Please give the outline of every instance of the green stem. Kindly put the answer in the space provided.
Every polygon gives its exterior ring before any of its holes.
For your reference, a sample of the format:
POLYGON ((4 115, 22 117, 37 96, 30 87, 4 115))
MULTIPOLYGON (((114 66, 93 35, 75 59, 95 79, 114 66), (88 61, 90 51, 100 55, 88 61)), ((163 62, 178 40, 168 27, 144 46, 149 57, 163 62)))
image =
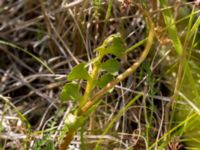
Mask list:
POLYGON ((102 58, 103 57, 98 56, 97 59, 98 60, 94 63, 91 75, 90 74, 91 78, 88 80, 85 91, 83 98, 83 99, 80 103, 80 108, 84 106, 86 104, 92 93, 91 93, 94 87, 96 78, 97 78, 99 69, 99 65, 102 58))
MULTIPOLYGON (((91 76, 90 80, 88 80, 85 91, 82 101, 80 103, 80 108, 82 108, 87 102, 90 97, 92 91, 94 87, 95 81, 98 75, 99 67, 99 65, 101 61, 102 57, 98 56, 97 59, 98 60, 94 63, 91 75, 89 76, 91 76)), ((74 135, 76 131, 77 130, 71 130, 67 132, 66 135, 63 140, 61 144, 60 145, 59 150, 66 150, 68 146, 73 139, 74 135)))

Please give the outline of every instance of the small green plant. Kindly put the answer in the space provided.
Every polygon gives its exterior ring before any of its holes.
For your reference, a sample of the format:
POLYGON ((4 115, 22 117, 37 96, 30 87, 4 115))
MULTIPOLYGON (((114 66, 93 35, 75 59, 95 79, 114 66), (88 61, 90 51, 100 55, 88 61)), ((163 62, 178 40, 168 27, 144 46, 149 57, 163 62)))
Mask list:
POLYGON ((52 141, 50 140, 50 136, 48 133, 47 135, 43 135, 45 136, 40 140, 36 140, 36 141, 33 147, 34 150, 42 150, 40 149, 47 150, 52 150, 54 146, 52 141))
POLYGON ((67 77, 68 83, 65 84, 61 92, 61 99, 63 102, 69 100, 73 100, 75 104, 74 109, 69 113, 65 119, 65 124, 62 131, 61 138, 62 142, 60 145, 60 150, 65 150, 68 146, 73 138, 74 133, 84 124, 88 117, 91 112, 93 112, 100 102, 102 96, 108 92, 117 84, 123 80, 135 71, 146 58, 152 45, 154 35, 153 32, 153 23, 148 15, 146 11, 140 8, 144 14, 147 18, 147 22, 149 26, 149 32, 148 37, 145 48, 141 55, 136 62, 125 71, 118 76, 120 65, 118 59, 125 55, 130 49, 126 50, 125 45, 123 39, 119 33, 114 34, 105 39, 102 45, 95 49, 97 56, 91 62, 87 63, 81 63, 74 67, 71 71, 67 77), (83 87, 79 86, 82 80, 87 81, 86 87, 84 89, 84 93, 81 92, 83 87), (113 57, 105 61, 103 58, 109 54, 113 56, 113 57), (91 72, 89 68, 91 64, 91 72))

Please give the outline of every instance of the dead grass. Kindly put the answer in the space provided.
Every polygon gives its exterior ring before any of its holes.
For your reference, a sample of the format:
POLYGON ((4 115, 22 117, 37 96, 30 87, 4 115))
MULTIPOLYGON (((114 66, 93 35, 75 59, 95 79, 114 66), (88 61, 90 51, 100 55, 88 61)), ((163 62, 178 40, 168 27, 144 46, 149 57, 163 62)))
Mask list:
MULTIPOLYGON (((60 0, 55 1, 29 0, 0 0, 0 40, 13 44, 27 50, 38 58, 51 68, 53 74, 42 64, 28 54, 14 47, 8 45, 0 44, 0 94, 3 98, 0 102, 0 149, 43 149, 51 145, 54 149, 58 149, 58 140, 59 132, 63 124, 63 119, 65 115, 73 106, 72 101, 62 105, 59 98, 59 93, 62 86, 66 81, 66 75, 70 70, 74 66, 80 62, 86 62, 94 58, 95 54, 93 50, 102 42, 104 38, 113 33, 119 32, 123 35, 128 47, 145 38, 146 34, 146 25, 139 11, 133 6, 123 6, 117 1, 114 2, 110 17, 108 21, 104 20, 108 5, 107 0, 100 6, 94 7, 90 1, 86 0, 71 1, 65 4, 60 0), (23 121, 23 115, 28 121, 23 121)), ((103 149, 127 149, 133 147, 138 150, 145 149, 145 142, 151 144, 164 134, 166 129, 165 114, 165 106, 170 100, 170 95, 169 84, 162 75, 162 62, 166 60, 171 51, 166 51, 160 54, 158 45, 136 74, 132 75, 116 87, 112 94, 106 95, 102 103, 92 115, 89 122, 83 128, 81 132, 76 135, 71 146, 72 150, 74 145, 83 150, 85 145, 89 149, 93 149, 96 142, 97 142, 108 123, 126 103, 139 93, 145 94, 144 98, 139 100, 125 112, 122 116, 113 126, 111 131, 106 135, 101 137, 103 140, 102 145, 103 149), (84 134, 84 143, 81 147, 81 134, 84 134), (145 132, 149 132, 148 137, 149 141, 145 141, 145 132)), ((143 46, 141 46, 136 50, 130 53, 122 61, 121 72, 131 65, 140 53, 143 46)), ((151 3, 146 7, 152 7, 151 3)))

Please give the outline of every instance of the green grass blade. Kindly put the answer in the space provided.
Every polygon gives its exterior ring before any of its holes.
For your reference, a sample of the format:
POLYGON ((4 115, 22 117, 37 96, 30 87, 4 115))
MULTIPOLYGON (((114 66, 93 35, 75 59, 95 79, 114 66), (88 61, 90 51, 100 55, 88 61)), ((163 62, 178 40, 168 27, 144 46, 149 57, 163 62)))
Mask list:
MULTIPOLYGON (((162 13, 164 18, 165 23, 168 27, 167 32, 168 30, 168 34, 170 38, 172 41, 174 47, 178 55, 181 55, 183 52, 183 48, 180 40, 179 37, 175 23, 174 17, 171 12, 170 9, 164 9, 162 13)), ((163 8, 167 8, 168 6, 168 1, 166 0, 160 0, 161 7, 163 8)))
POLYGON ((50 71, 53 75, 54 74, 53 70, 44 62, 39 58, 31 53, 27 50, 16 45, 12 43, 0 40, 0 44, 6 45, 11 47, 14 48, 18 49, 19 50, 24 52, 33 58, 41 64, 46 68, 47 68, 48 71, 49 69, 49 73, 50 71))

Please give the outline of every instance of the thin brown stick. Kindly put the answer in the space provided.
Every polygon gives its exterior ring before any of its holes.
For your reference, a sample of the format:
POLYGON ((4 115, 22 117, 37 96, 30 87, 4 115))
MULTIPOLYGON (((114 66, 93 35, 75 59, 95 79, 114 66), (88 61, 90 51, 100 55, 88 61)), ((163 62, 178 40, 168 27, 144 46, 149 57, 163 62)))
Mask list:
POLYGON ((63 141, 60 145, 59 150, 66 150, 68 146, 73 139, 75 131, 74 130, 70 130, 66 135, 63 140, 63 141))

